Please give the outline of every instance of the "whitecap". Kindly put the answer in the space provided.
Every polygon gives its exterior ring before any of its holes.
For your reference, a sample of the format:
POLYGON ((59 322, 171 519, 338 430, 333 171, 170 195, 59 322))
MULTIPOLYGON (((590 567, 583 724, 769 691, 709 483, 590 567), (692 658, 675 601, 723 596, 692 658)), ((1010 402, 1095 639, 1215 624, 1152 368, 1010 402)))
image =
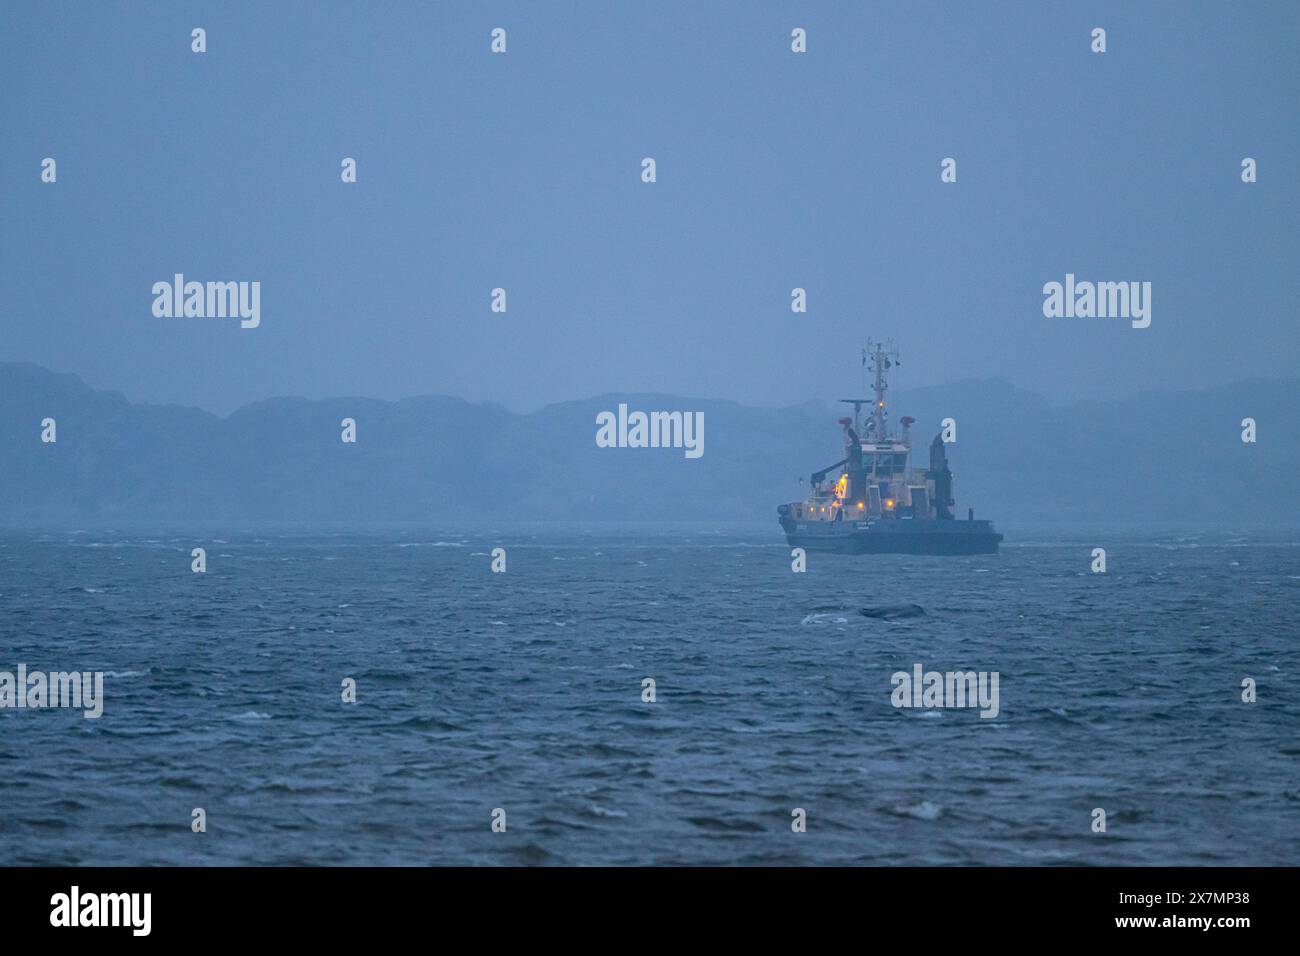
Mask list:
POLYGON ((892 811, 900 815, 912 817, 917 819, 931 821, 937 819, 942 813, 942 808, 929 801, 923 801, 913 806, 897 805, 892 811))
POLYGON ((847 624, 847 618, 837 613, 814 613, 806 616, 801 620, 801 625, 832 624, 847 624))

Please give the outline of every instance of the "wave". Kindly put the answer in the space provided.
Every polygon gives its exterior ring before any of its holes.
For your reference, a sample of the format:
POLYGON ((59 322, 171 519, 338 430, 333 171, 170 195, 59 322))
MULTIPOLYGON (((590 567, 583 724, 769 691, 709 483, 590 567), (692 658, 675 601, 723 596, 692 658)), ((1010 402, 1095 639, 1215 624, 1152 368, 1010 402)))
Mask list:
POLYGON ((901 804, 893 806, 889 811, 895 815, 909 817, 920 820, 931 821, 938 819, 943 813, 943 808, 929 801, 922 801, 914 805, 901 804))
POLYGON ((240 721, 254 721, 267 720, 271 719, 271 715, 250 710, 238 715, 233 716, 229 719, 240 721))

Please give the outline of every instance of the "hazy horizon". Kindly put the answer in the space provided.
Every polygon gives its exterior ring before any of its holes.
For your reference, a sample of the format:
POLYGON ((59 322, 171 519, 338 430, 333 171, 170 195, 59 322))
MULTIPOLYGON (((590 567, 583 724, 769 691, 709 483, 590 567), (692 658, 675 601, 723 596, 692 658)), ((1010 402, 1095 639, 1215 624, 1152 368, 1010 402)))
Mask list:
MULTIPOLYGON (((832 410, 840 405, 840 398, 853 390, 852 384, 826 395, 811 395, 778 404, 759 401, 745 401, 726 395, 669 393, 661 389, 584 394, 542 403, 517 407, 489 398, 477 398, 437 391, 416 392, 391 396, 363 394, 317 394, 281 393, 255 396, 232 408, 212 408, 190 401, 160 401, 134 395, 131 388, 122 384, 92 382, 75 370, 50 367, 39 363, 0 359, 0 365, 30 366, 55 375, 71 375, 96 392, 120 393, 134 406, 170 406, 196 409, 224 420, 240 410, 259 403, 284 399, 319 403, 351 399, 392 403, 432 397, 460 400, 468 404, 502 408, 512 414, 525 416, 558 405, 581 403, 612 396, 668 395, 679 398, 732 403, 755 410, 780 410, 820 402, 832 410)), ((1146 394, 1168 394, 1191 393, 1253 382, 1280 384, 1300 381, 1300 375, 1248 376, 1224 382, 1177 388, 1141 388, 1127 394, 1115 393, 1054 398, 1001 376, 986 377, 966 376, 949 381, 913 385, 909 388, 890 388, 894 398, 922 392, 937 392, 970 384, 1003 384, 1043 400, 1050 407, 1057 409, 1088 402, 1125 402, 1146 394)), ((895 409, 900 414, 907 414, 907 408, 895 409)))
MULTIPOLYGON (((193 406, 147 405, 30 364, 0 363, 0 442, 14 451, 0 475, 0 525, 110 523, 310 521, 319 525, 398 520, 413 524, 536 520, 692 520, 706 527, 766 516, 776 537, 775 507, 805 496, 810 473, 843 455, 842 407, 815 400, 772 409, 728 400, 639 393, 604 394, 523 413, 443 395, 393 403, 355 395, 313 400, 281 396, 223 417, 193 406), (601 419, 625 402, 631 409, 688 407, 697 420, 699 445, 616 449, 599 442, 601 419)), ((913 464, 926 462, 926 446, 950 415, 960 426, 950 450, 960 514, 970 507, 1008 527, 1018 523, 1099 527, 1184 526, 1208 520, 1227 530, 1276 525, 1287 510, 1300 460, 1300 448, 1289 428, 1300 392, 1294 380, 1257 380, 1195 391, 1157 392, 1126 400, 1058 405, 994 379, 894 393, 894 413, 914 417, 913 464), (1259 442, 1242 442, 1243 417, 1258 422, 1259 442)))

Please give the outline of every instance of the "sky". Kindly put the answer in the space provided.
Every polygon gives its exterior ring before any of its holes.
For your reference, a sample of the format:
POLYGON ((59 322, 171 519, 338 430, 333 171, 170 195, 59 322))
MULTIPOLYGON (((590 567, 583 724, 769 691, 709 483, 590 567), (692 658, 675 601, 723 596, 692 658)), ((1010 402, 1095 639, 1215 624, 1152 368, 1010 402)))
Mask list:
POLYGON ((893 336, 903 354, 902 387, 998 376, 1060 402, 1295 375, 1300 293, 1300 74, 1295 53, 1300 3, 753 3, 729 2, 7 3, 0 20, 0 360, 35 362, 140 400, 197 405, 222 414, 271 395, 403 397, 437 392, 522 410, 603 393, 664 392, 777 406, 861 390, 860 350, 868 337, 893 336), (178 273, 191 280, 261 282, 261 324, 154 316, 152 286, 178 273), (1151 323, 1043 316, 1044 282, 1078 280, 1151 282, 1151 323), (342 158, 356 158, 357 183, 340 181, 342 158), (1256 159, 1258 182, 1241 182, 1242 158, 1256 159), (807 313, 791 312, 793 288, 807 289, 807 313), (206 29, 207 53, 191 52, 192 28, 206 29), (494 27, 506 29, 507 53, 490 52, 494 27), (957 182, 940 182, 940 162, 957 160, 957 182), (807 30, 807 53, 791 52, 793 28, 807 30), (57 183, 41 182, 43 158, 57 160, 57 183), (1091 52, 1093 27, 1106 29, 1106 53, 1091 52), (642 182, 643 157, 655 158, 657 182, 642 182), (490 311, 495 287, 506 289, 506 313, 490 311))

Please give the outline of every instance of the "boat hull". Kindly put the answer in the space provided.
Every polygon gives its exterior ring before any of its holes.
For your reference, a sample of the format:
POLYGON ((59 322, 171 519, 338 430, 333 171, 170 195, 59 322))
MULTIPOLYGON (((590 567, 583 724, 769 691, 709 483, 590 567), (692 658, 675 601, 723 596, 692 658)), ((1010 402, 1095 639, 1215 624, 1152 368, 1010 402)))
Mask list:
POLYGON ((997 554, 1003 535, 994 531, 991 522, 982 520, 942 520, 894 519, 865 522, 838 522, 820 521, 802 522, 783 516, 781 523, 790 546, 812 551, 851 554, 880 554, 893 553, 927 555, 954 555, 997 554))

